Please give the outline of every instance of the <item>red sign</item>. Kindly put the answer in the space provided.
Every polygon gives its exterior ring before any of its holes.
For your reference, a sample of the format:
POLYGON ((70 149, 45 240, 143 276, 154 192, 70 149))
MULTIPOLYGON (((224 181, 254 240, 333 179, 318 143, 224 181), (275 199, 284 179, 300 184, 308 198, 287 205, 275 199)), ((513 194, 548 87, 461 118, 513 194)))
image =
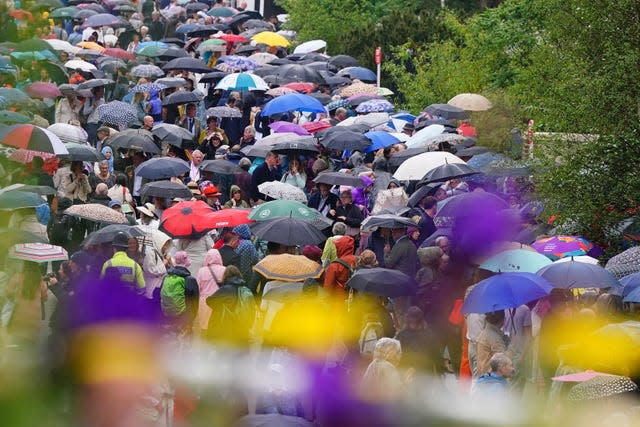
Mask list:
POLYGON ((381 64, 382 56, 382 52, 380 47, 377 47, 375 50, 375 62, 377 65, 381 64))

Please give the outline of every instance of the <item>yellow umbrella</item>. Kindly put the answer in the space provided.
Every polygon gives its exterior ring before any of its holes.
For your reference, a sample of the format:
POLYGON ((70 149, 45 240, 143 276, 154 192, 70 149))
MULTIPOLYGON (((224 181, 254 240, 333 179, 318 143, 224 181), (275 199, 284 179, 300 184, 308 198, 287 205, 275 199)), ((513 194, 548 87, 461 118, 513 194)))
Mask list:
POLYGON ((319 264, 302 255, 279 254, 277 255, 269 255, 264 258, 253 267, 254 270, 262 275, 268 280, 277 280, 287 282, 301 282, 308 278, 319 278, 323 270, 319 264))
POLYGON ((84 41, 79 43, 78 42, 77 46, 87 49, 95 50, 102 53, 105 49, 105 48, 98 44, 94 42, 86 41, 84 41))
POLYGON ((274 32, 266 31, 257 34, 252 37, 252 40, 256 42, 256 43, 265 44, 269 46, 274 46, 287 47, 291 44, 286 38, 281 35, 274 32))

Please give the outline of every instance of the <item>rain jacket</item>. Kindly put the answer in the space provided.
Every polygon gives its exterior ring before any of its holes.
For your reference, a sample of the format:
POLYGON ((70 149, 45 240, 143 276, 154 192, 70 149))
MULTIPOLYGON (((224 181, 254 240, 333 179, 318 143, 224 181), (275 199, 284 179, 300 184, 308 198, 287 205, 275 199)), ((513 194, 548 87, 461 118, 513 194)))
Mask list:
MULTIPOLYGON (((334 289, 339 290, 346 295, 345 285, 351 275, 351 271, 345 266, 338 262, 335 261, 330 263, 325 272, 324 288, 333 290, 334 289)), ((355 242, 353 238, 349 236, 344 236, 334 242, 339 259, 348 264, 353 268, 355 268, 357 260, 353 254, 355 245, 355 242)))
POLYGON ((237 185, 232 185, 230 188, 229 196, 229 200, 224 204, 224 208, 250 208, 250 205, 244 200, 244 193, 241 188, 237 185), (243 198, 241 198, 240 202, 235 203, 233 200, 233 193, 238 190, 242 191, 243 197, 243 198))
POLYGON ((225 271, 219 251, 215 249, 210 249, 205 256, 204 265, 198 272, 196 278, 199 289, 199 306, 196 324, 201 329, 206 331, 211 313, 211 308, 206 303, 206 299, 217 291, 225 271))
POLYGON ((178 251, 182 250, 188 253, 192 263, 189 269, 192 275, 196 275, 200 269, 204 264, 204 259, 207 252, 213 245, 213 240, 208 234, 198 239, 179 239, 176 245, 178 251))
POLYGON ((246 283, 250 283, 252 278, 253 270, 253 266, 259 261, 260 257, 258 252, 254 244, 251 239, 251 232, 247 224, 243 224, 233 228, 233 231, 239 235, 240 241, 239 246, 235 249, 235 253, 239 255, 240 259, 238 266, 243 275, 243 277, 246 283))
POLYGON ((154 290, 161 286, 163 278, 167 271, 164 261, 164 255, 163 251, 164 245, 172 239, 164 233, 145 226, 141 226, 151 238, 151 244, 145 248, 145 255, 142 266, 143 268, 146 287, 145 296, 152 299, 154 290))
POLYGON ((198 306, 198 296, 199 292, 196 280, 187 268, 181 266, 177 266, 169 269, 163 281, 161 292, 161 304, 163 313, 168 317, 178 320, 188 326, 191 324, 197 312, 198 306), (172 293, 169 295, 165 290, 166 283, 176 277, 184 279, 184 289, 178 294, 172 293), (185 308, 178 313, 173 311, 178 307, 185 308))

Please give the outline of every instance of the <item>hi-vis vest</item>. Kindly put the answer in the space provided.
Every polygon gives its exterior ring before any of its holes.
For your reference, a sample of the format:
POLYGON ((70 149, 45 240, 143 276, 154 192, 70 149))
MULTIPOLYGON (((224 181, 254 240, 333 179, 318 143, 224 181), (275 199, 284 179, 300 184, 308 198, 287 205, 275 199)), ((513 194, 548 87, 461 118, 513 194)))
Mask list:
POLYGON ((145 289, 145 283, 142 268, 133 260, 127 256, 126 252, 122 251, 117 251, 111 259, 105 262, 102 269, 101 276, 104 277, 107 270, 110 269, 117 269, 120 278, 123 282, 131 284, 136 289, 145 289))

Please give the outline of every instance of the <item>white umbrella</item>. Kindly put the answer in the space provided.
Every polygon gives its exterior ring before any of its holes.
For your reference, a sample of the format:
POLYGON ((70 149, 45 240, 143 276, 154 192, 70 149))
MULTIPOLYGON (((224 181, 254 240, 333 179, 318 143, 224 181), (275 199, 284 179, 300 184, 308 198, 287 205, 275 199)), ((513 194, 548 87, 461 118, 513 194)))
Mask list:
POLYGON ((408 148, 420 147, 424 145, 425 141, 434 136, 441 134, 446 128, 442 125, 435 124, 426 127, 417 132, 409 138, 406 142, 408 148))
POLYGON ((63 143, 72 143, 83 144, 87 142, 88 138, 86 131, 85 132, 83 128, 69 124, 63 123, 56 123, 46 128, 51 132, 60 138, 63 143))
POLYGON ((323 40, 313 40, 302 43, 295 48, 293 54, 304 54, 318 51, 326 49, 327 45, 327 42, 323 40))
POLYGON ((438 145, 443 142, 448 142, 454 144, 460 143, 464 140, 464 136, 459 134, 453 133, 445 133, 436 135, 426 139, 422 144, 416 147, 428 147, 426 148, 432 147, 437 148, 438 145))
POLYGON ((384 112, 377 112, 364 115, 359 115, 354 117, 350 117, 337 124, 337 126, 347 126, 355 124, 364 124, 372 128, 387 123, 389 119, 389 114, 384 112))
POLYGON ((73 70, 79 69, 83 71, 87 72, 98 69, 94 65, 88 62, 81 60, 71 60, 66 62, 64 65, 66 68, 75 69, 73 70))
POLYGON ((409 140, 410 136, 402 132, 389 132, 390 134, 396 138, 401 142, 405 142, 409 140))
POLYGON ((393 177, 401 181, 412 180, 419 180, 423 178, 425 174, 436 167, 441 166, 447 163, 453 163, 466 164, 462 159, 448 152, 425 152, 409 158, 400 165, 394 174, 393 177))
POLYGON ((570 261, 575 261, 594 265, 598 265, 599 264, 599 260, 590 256, 586 255, 581 256, 564 257, 553 262, 558 263, 570 261))
POLYGON ((294 200, 303 203, 307 203, 307 198, 303 190, 290 184, 277 181, 272 181, 270 182, 266 182, 258 185, 258 191, 267 196, 277 200, 294 200))
POLYGON ((68 42, 63 40, 55 39, 48 39, 44 40, 55 50, 58 51, 62 51, 66 52, 70 54, 74 54, 82 49, 80 47, 74 46, 68 42))
POLYGON ((485 111, 492 108, 492 103, 485 97, 479 94, 471 93, 463 93, 455 96, 448 101, 448 104, 462 109, 468 111, 485 111))
POLYGON ((277 56, 266 52, 259 52, 247 57, 250 59, 261 65, 264 65, 278 58, 277 56))
POLYGON ((289 132, 284 132, 280 133, 274 133, 268 136, 262 138, 257 141, 255 145, 267 145, 272 146, 281 143, 288 142, 292 140, 297 140, 302 138, 301 136, 295 133, 289 132))

